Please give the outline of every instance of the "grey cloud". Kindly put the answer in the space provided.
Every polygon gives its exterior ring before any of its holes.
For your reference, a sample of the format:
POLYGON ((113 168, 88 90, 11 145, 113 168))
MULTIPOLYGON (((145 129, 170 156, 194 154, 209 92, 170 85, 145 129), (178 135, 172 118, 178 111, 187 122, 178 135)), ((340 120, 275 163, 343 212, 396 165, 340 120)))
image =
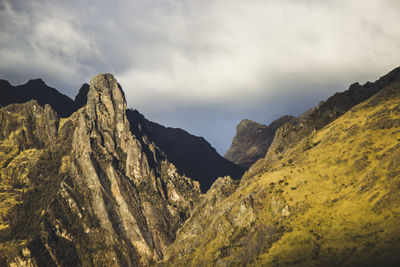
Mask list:
POLYGON ((303 112, 336 91, 344 90, 351 82, 373 80, 400 64, 400 22, 398 1, 388 0, 363 1, 359 0, 318 1, 314 0, 252 1, 223 0, 207 1, 186 0, 112 1, 77 0, 65 1, 36 0, 23 3, 16 1, 0 1, 0 77, 10 80, 14 84, 22 83, 31 78, 42 77, 50 85, 73 97, 82 83, 98 72, 113 72, 125 90, 129 106, 137 108, 151 119, 164 124, 183 128, 197 135, 202 135, 222 153, 226 150, 234 133, 236 124, 243 118, 249 118, 265 124, 282 115, 289 114, 295 115, 303 112))

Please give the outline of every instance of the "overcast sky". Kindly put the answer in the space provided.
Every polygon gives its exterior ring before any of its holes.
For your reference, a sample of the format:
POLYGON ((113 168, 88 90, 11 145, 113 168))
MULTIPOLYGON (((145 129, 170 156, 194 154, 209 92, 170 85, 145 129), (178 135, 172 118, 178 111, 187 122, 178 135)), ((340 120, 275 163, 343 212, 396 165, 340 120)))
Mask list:
POLYGON ((6 79, 15 85, 24 83, 29 79, 41 77, 48 84, 73 98, 82 83, 88 82, 94 74, 109 72, 114 74, 124 90, 129 107, 137 109, 148 118, 167 126, 183 128, 193 134, 205 137, 222 155, 227 150, 235 133, 235 127, 242 119, 247 118, 266 124, 285 114, 298 115, 335 92, 345 90, 353 82, 373 81, 400 64, 400 0, 278 0, 274 1, 196 0, 128 0, 10 1, 0 0, 0 78, 6 79))

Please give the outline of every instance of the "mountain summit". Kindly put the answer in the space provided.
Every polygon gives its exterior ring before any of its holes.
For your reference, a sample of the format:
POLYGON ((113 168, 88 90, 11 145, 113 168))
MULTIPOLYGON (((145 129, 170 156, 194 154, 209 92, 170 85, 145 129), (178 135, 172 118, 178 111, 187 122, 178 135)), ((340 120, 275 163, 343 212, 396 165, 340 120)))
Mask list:
MULTIPOLYGON (((33 262, 40 266, 65 265, 69 266, 90 265, 144 265, 162 258, 166 248, 174 239, 176 231, 188 216, 200 192, 199 184, 186 177, 179 175, 176 168, 155 145, 132 134, 126 114, 126 104, 123 92, 112 74, 99 74, 92 78, 87 96, 87 104, 68 118, 61 120, 47 104, 43 109, 35 100, 22 104, 14 104, 2 109, 0 116, 3 120, 2 150, 0 155, 2 170, 1 189, 10 188, 9 195, 14 204, 7 205, 7 213, 13 216, 3 217, 1 227, 1 240, 7 243, 10 248, 19 247, 26 252, 18 261, 33 262), (17 167, 18 175, 14 175, 17 167)), ((7 262, 15 261, 19 250, 7 252, 6 257, 7 262)))
POLYGON ((55 89, 46 85, 42 79, 33 79, 22 85, 12 86, 7 80, 0 80, 0 107, 6 106, 10 104, 23 103, 28 101, 34 99, 41 105, 49 104, 61 117, 67 117, 71 115, 74 111, 74 102, 68 97, 60 93, 55 89))
POLYGON ((224 157, 229 160, 242 167, 247 169, 259 159, 265 157, 269 147, 273 140, 277 129, 287 122, 295 118, 291 116, 283 116, 273 122, 268 126, 246 119, 242 120, 238 125, 236 130, 236 134, 229 149, 226 153, 224 157))

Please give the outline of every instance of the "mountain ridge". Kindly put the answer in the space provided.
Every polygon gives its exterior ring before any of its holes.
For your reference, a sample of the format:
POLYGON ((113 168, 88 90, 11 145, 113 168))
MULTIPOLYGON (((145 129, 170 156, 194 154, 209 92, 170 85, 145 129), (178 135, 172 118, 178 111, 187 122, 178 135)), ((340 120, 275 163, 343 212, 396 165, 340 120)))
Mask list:
MULTIPOLYGON (((89 86, 83 85, 75 99, 84 104, 69 117, 63 118, 49 105, 41 105, 35 100, 20 104, 13 104, 0 108, 0 244, 0 264, 30 266, 254 266, 399 266, 399 256, 400 182, 399 146, 400 134, 400 70, 396 69, 375 83, 353 84, 348 91, 337 94, 297 118, 293 118, 277 129, 268 154, 254 163, 239 181, 227 176, 216 179, 206 193, 202 193, 199 183, 179 171, 165 145, 175 148, 167 137, 165 142, 156 139, 165 136, 178 140, 183 139, 180 134, 214 151, 208 143, 183 131, 165 127, 149 121, 137 111, 126 109, 126 100, 121 87, 111 74, 100 74, 93 77, 89 86)), ((253 122, 245 120, 242 128, 253 122)), ((279 125, 280 121, 269 126, 279 125)))
MULTIPOLYGON (((136 115, 127 108, 127 114, 131 124, 136 126, 131 128, 133 134, 138 135, 146 135, 159 146, 177 167, 179 172, 188 176, 200 182, 202 191, 205 192, 218 177, 229 175, 236 179, 240 178, 244 170, 220 156, 216 150, 202 137, 197 137, 179 128, 174 129, 160 125, 145 119, 143 115, 136 115), (157 130, 150 130, 156 126, 157 130), (205 164, 209 168, 202 168, 205 164), (196 149, 193 151, 189 146, 196 149), (138 122, 141 127, 137 127, 138 122)), ((89 85, 85 82, 79 90, 74 100, 60 93, 55 89, 46 85, 42 79, 33 79, 22 85, 12 86, 7 80, 0 80, 0 107, 15 103, 23 103, 35 98, 41 106, 48 104, 62 117, 66 118, 70 116, 79 109, 85 106, 87 102, 87 95, 89 91, 89 85)))
POLYGON ((42 79, 38 78, 30 80, 24 84, 15 86, 11 85, 7 80, 0 79, 0 108, 14 103, 23 103, 33 99, 37 100, 40 105, 45 106, 43 105, 48 104, 62 117, 67 117, 71 115, 74 111, 74 102, 67 96, 59 92, 54 88, 47 85, 45 83, 42 79))
POLYGON ((246 173, 239 186, 231 185, 229 180, 218 180, 203 200, 193 212, 193 216, 179 230, 177 238, 170 248, 165 262, 166 266, 192 265, 245 266, 398 266, 400 263, 398 239, 400 235, 399 221, 400 163, 398 165, 400 132, 400 81, 390 83, 366 100, 353 107, 321 129, 313 132, 287 148, 280 158, 268 161, 260 160, 256 163, 259 171, 246 173))
MULTIPOLYGON (((286 149, 298 143, 306 136, 313 132, 322 128, 329 123, 339 117, 352 107, 366 100, 390 84, 400 80, 400 67, 397 67, 381 77, 374 82, 367 82, 361 86, 357 81, 350 85, 348 89, 341 92, 336 93, 330 97, 296 117, 292 117, 277 127, 273 135, 272 139, 268 136, 256 142, 252 141, 253 147, 259 146, 263 153, 259 153, 257 157, 253 157, 252 166, 250 166, 249 174, 244 177, 252 176, 255 172, 260 171, 260 166, 264 166, 264 161, 271 162, 284 155, 286 149), (261 145, 268 141, 267 145, 261 145)), ((234 151, 238 159, 242 158, 247 159, 247 155, 252 147, 248 148, 248 141, 245 139, 240 139, 235 136, 233 140, 237 142, 231 146, 227 153, 234 151)), ((232 158, 231 154, 228 154, 228 158, 232 158)))
POLYGON ((206 192, 215 180, 219 177, 230 176, 234 179, 239 179, 243 173, 244 170, 220 156, 212 146, 202 137, 194 136, 179 128, 166 127, 154 122, 148 120, 136 110, 131 110, 127 109, 127 115, 128 119, 131 123, 131 129, 133 133, 141 132, 144 134, 165 152, 169 160, 177 166, 179 172, 188 176, 195 180, 200 182, 202 191, 206 192))

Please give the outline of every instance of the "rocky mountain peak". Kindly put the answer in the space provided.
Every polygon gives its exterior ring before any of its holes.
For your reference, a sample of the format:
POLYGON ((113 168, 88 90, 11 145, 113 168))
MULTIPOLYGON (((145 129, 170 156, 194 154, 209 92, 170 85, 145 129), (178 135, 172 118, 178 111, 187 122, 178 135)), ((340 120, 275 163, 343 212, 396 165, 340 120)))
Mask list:
POLYGON ((99 74, 92 78, 87 95, 87 104, 72 115, 69 119, 76 124, 72 140, 72 169, 79 170, 80 174, 73 174, 74 179, 79 184, 86 184, 85 188, 90 188, 90 193, 92 197, 91 208, 99 220, 100 226, 110 234, 106 243, 113 244, 114 240, 121 240, 120 249, 110 251, 111 255, 123 252, 124 256, 116 256, 120 262, 140 262, 146 265, 148 261, 161 259, 167 245, 173 241, 177 228, 189 214, 191 202, 200 192, 199 184, 179 175, 174 165, 170 163, 156 145, 131 132, 130 125, 126 115, 126 103, 124 93, 112 74, 99 74))
POLYGON ((2 79, 0 79, 0 88, 5 87, 11 87, 11 85, 9 81, 2 79))
POLYGON ((125 115, 126 106, 126 102, 124 94, 121 88, 112 74, 98 74, 91 79, 90 84, 89 91, 87 97, 87 106, 95 112, 102 114, 104 114, 104 112, 108 112, 108 114, 113 114, 121 116, 125 115))
POLYGON ((242 120, 237 126, 236 135, 233 139, 231 146, 225 155, 225 158, 244 168, 248 168, 259 159, 264 157, 273 139, 277 128, 294 118, 290 116, 284 116, 274 121, 268 126, 246 119, 242 120))
POLYGON ((244 131, 250 127, 264 128, 268 127, 266 126, 258 123, 249 119, 243 119, 237 126, 237 130, 236 128, 237 134, 238 134, 243 131, 244 131))
MULTIPOLYGON (((85 123, 90 123, 93 130, 91 132, 92 138, 97 139, 98 135, 101 135, 100 144, 106 147, 109 152, 114 152, 117 146, 118 147, 123 150, 127 149, 128 143, 133 139, 130 130, 129 123, 126 117, 126 106, 127 106, 124 94, 120 86, 115 78, 112 74, 98 74, 91 79, 89 90, 87 96, 87 102, 81 121, 85 123)), ((140 168, 145 170, 148 168, 140 168)), ((141 146, 137 149, 140 150, 141 146)))
MULTIPOLYGON (((16 215, 6 220, 0 219, 0 230, 7 224, 9 228, 5 231, 0 231, 0 240, 26 240, 25 245, 15 245, 26 252, 24 257, 17 260, 7 253, 0 254, 0 266, 5 262, 34 262, 33 266, 147 266, 152 262, 162 260, 168 246, 174 241, 177 230, 190 216, 192 210, 200 195, 200 184, 181 174, 158 146, 139 132, 131 132, 130 123, 127 118, 125 95, 112 74, 99 74, 92 78, 89 86, 83 86, 80 97, 85 105, 73 112, 70 116, 61 119, 49 104, 42 106, 33 96, 31 101, 7 106, 0 109, 0 120, 3 130, 0 134, 0 144, 10 144, 0 147, 0 165, 18 158, 27 163, 7 164, 6 173, 12 175, 16 165, 21 170, 14 180, 6 178, 16 186, 13 192, 23 204, 7 206, 7 213, 16 215), (20 196, 18 192, 22 185, 27 193, 20 196), (25 221, 29 228, 24 229, 25 221), (6 254, 7 260, 1 257, 6 254)), ((43 87, 31 87, 22 85, 23 91, 39 91, 43 87)), ((41 97, 48 96, 53 89, 48 89, 41 97)), ((10 184, 0 183, 0 189, 10 184)), ((1 182, 5 181, 0 173, 1 182)))
POLYGON ((36 79, 32 79, 27 82, 27 85, 38 86, 42 86, 46 85, 44 81, 42 79, 38 78, 36 79))

